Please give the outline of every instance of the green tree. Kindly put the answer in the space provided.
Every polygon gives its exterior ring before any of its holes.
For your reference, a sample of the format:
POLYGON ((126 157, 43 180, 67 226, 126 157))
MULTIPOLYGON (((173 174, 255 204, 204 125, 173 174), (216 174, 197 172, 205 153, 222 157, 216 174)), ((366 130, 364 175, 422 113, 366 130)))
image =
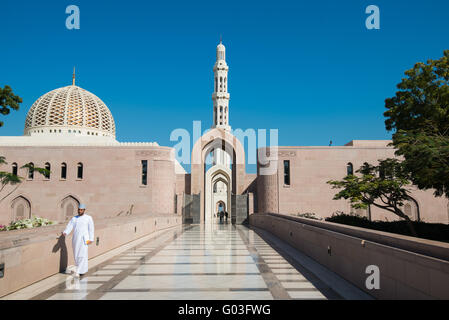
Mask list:
POLYGON ((361 175, 348 175, 342 180, 331 180, 327 182, 334 189, 343 189, 334 196, 334 200, 345 199, 350 201, 352 207, 358 209, 366 209, 371 205, 390 212, 407 221, 412 234, 417 236, 410 219, 404 212, 402 208, 405 202, 411 199, 410 193, 407 187, 411 185, 410 176, 403 163, 396 159, 386 159, 384 160, 379 160, 379 164, 375 166, 366 163, 355 172, 361 175))
POLYGON ((446 50, 440 60, 429 60, 425 63, 418 63, 411 69, 405 72, 405 78, 396 86, 399 90, 394 97, 386 99, 385 104, 387 110, 384 114, 386 129, 394 132, 392 139, 394 146, 397 150, 396 155, 403 156, 405 169, 410 173, 411 182, 421 189, 434 189, 436 196, 449 196, 449 50, 446 50))
MULTIPOLYGON (((4 89, 0 87, 0 113, 3 115, 8 115, 10 112, 10 110, 18 110, 19 108, 19 104, 23 102, 21 97, 15 95, 12 90, 8 85, 5 85, 4 89)), ((2 127, 4 123, 0 120, 0 127, 2 127)))
MULTIPOLYGON (((5 87, 0 89, 0 113, 7 116, 10 112, 10 110, 19 110, 19 104, 22 103, 22 98, 14 94, 11 88, 6 84, 5 87)), ((0 202, 2 201, 12 193, 19 187, 21 182, 22 182, 23 178, 16 175, 12 173, 4 171, 0 171, 0 202), (13 186, 15 187, 4 195, 2 195, 2 192, 8 190, 4 188, 8 186, 13 186)), ((33 167, 29 164, 24 165, 20 168, 26 168, 33 171, 45 176, 51 172, 44 168, 37 167, 33 167)), ((4 156, 0 156, 0 167, 7 164, 6 160, 4 156)), ((3 122, 0 120, 0 127, 3 126, 3 122)))

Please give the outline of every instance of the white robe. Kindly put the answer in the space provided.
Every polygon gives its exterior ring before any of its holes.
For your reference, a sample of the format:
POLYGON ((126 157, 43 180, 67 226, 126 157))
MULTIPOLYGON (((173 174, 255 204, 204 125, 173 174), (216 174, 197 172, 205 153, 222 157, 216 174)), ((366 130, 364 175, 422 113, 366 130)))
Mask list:
POLYGON ((75 263, 77 270, 77 274, 85 274, 88 270, 88 246, 86 243, 87 240, 94 241, 94 225, 92 217, 86 214, 81 215, 83 216, 74 216, 69 222, 64 232, 68 236, 72 230, 74 231, 72 239, 72 245, 75 263))

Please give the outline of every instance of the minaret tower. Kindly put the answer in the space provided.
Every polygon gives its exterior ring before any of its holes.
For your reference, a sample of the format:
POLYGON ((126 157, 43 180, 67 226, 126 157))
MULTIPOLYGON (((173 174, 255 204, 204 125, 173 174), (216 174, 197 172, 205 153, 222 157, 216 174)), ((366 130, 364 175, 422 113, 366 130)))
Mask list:
POLYGON ((214 91, 212 95, 213 105, 214 110, 213 115, 213 128, 221 128, 228 131, 232 128, 229 125, 229 108, 228 110, 230 95, 228 92, 227 82, 228 78, 228 72, 229 68, 226 62, 225 55, 225 47, 220 39, 220 43, 217 47, 216 52, 216 62, 213 69, 214 71, 214 91))

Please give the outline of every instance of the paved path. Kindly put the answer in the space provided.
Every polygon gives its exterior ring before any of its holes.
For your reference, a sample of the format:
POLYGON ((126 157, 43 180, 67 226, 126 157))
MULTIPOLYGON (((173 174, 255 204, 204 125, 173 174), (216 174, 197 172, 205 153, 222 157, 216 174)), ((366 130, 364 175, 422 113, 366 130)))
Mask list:
POLYGON ((340 296, 306 270, 299 271, 283 257, 283 254, 275 250, 254 231, 243 226, 235 226, 227 224, 217 225, 197 225, 168 230, 157 237, 135 246, 91 268, 87 274, 79 280, 67 275, 65 281, 33 296, 32 299, 204 299, 250 299, 340 299, 340 296))

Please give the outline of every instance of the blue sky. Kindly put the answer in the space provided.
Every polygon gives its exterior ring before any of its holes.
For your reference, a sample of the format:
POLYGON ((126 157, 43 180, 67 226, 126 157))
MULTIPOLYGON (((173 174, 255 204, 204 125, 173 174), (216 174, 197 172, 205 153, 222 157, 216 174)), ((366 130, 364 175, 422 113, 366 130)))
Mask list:
POLYGON ((342 145, 353 139, 389 139, 391 135, 384 128, 384 100, 394 94, 405 70, 411 68, 415 62, 441 58, 444 49, 449 49, 449 0, 407 1, 403 0, 291 1, 136 1, 22 1, 2 0, 0 26, 2 33, 0 56, 0 86, 9 85, 23 98, 21 110, 1 119, 6 123, 0 130, 0 135, 21 135, 27 111, 37 98, 50 90, 70 84, 73 65, 77 67, 77 85, 96 94, 107 104, 116 120, 118 141, 157 141, 160 145, 173 146, 169 134, 176 128, 192 129, 192 120, 202 120, 203 129, 210 127, 212 120, 213 65, 215 60, 215 48, 222 33, 229 65, 230 123, 233 128, 279 129, 279 145, 327 145, 332 138, 334 145, 342 145), (381 10, 381 30, 367 30, 365 26, 365 8, 372 3, 381 10), (81 30, 67 30, 65 8, 72 4, 79 6, 81 13, 81 30))

